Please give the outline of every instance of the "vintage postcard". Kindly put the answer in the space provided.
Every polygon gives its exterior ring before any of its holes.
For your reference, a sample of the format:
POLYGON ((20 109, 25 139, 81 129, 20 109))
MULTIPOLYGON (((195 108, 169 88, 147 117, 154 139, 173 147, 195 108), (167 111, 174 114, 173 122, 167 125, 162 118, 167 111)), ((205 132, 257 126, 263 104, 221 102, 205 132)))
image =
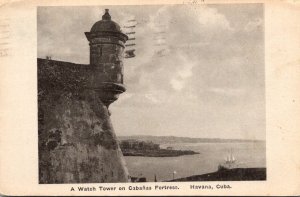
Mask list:
POLYGON ((1 137, 0 150, 0 193, 4 195, 157 195, 300 195, 300 185, 299 128, 299 104, 300 72, 299 68, 300 36, 300 4, 296 1, 167 1, 163 2, 141 1, 113 1, 73 1, 9 1, 1 4, 0 76, 1 137))

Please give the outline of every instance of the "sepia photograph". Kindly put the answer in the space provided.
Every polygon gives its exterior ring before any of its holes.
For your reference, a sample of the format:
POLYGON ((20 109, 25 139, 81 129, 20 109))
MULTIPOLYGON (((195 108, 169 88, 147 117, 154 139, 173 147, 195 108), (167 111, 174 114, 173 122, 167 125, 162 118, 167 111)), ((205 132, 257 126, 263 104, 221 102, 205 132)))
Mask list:
POLYGON ((91 183, 146 182, 254 181, 266 181, 266 117, 264 39, 264 4, 255 4, 163 5, 118 5, 96 6, 37 6, 37 35, 38 163, 38 184, 91 183))

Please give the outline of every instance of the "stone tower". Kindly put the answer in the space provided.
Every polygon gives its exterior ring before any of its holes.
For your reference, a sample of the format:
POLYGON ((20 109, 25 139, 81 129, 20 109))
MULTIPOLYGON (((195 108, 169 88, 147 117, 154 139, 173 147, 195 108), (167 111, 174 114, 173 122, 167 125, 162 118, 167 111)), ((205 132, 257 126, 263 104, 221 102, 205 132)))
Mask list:
POLYGON ((122 61, 123 57, 124 45, 127 39, 128 39, 127 35, 122 33, 119 26, 116 22, 112 21, 108 9, 105 9, 105 13, 102 17, 102 19, 94 24, 89 32, 84 32, 89 42, 90 48, 90 64, 95 71, 93 76, 92 85, 95 90, 97 90, 101 100, 107 107, 113 102, 117 99, 119 94, 124 92, 125 88, 123 85, 123 63, 122 61))
POLYGON ((111 20, 107 9, 101 20, 95 23, 90 32, 85 33, 90 45, 90 65, 77 64, 46 59, 38 59, 38 123, 39 167, 39 183, 92 183, 115 182, 127 182, 129 177, 127 169, 110 118, 110 114, 108 110, 108 106, 117 99, 119 95, 125 91, 123 84, 123 67, 122 60, 124 45, 128 37, 120 31, 119 25, 111 20))

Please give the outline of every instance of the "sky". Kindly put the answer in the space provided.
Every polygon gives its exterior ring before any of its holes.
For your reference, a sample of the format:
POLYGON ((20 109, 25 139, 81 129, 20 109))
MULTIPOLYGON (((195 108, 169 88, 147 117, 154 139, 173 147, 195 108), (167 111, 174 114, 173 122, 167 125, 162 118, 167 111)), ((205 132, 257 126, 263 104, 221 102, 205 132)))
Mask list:
MULTIPOLYGON (((124 81, 127 91, 121 95, 119 99, 110 106, 111 118, 117 135, 146 135, 214 138, 265 139, 265 99, 264 76, 264 31, 263 4, 220 4, 218 5, 181 5, 127 6, 63 7, 39 7, 37 20, 38 28, 38 57, 45 58, 48 54, 52 59, 85 64, 89 64, 89 45, 84 33, 90 30, 92 26, 96 21, 100 20, 105 8, 108 8, 113 21, 119 23, 121 27, 129 25, 128 20, 134 19, 138 22, 135 29, 136 57, 124 59, 124 81)), ((121 28, 125 32, 129 29, 121 28)))

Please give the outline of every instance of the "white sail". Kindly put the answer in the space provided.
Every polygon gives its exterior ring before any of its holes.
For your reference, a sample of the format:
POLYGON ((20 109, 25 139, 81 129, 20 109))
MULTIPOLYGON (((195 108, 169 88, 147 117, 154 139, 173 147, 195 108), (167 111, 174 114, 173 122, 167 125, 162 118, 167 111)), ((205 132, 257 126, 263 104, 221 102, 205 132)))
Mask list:
POLYGON ((229 161, 230 163, 230 156, 228 155, 226 159, 227 164, 229 161))

